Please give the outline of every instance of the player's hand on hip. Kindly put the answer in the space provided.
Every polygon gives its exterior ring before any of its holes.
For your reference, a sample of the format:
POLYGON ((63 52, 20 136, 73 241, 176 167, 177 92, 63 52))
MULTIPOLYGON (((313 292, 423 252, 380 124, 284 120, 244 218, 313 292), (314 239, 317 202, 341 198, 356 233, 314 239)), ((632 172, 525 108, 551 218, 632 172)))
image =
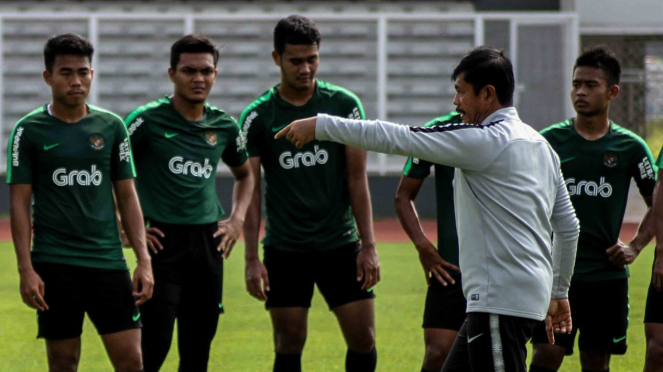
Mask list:
POLYGON ((222 235, 222 240, 216 250, 220 252, 223 251, 222 257, 226 259, 228 258, 239 237, 242 227, 242 222, 233 218, 229 218, 231 219, 223 220, 218 222, 218 229, 213 235, 214 239, 222 235))
POLYGON ((570 305, 568 299, 564 298, 565 299, 551 299, 548 311, 545 320, 546 332, 548 336, 548 339, 551 344, 555 344, 554 335, 555 333, 568 334, 572 332, 572 322, 570 305))
POLYGON ((20 273, 20 292, 24 303, 30 307, 37 310, 42 311, 48 310, 49 308, 44 299, 45 291, 44 283, 38 274, 33 270, 20 273))
POLYGON ((267 270, 263 263, 258 259, 246 261, 245 273, 246 289, 249 294, 259 300, 263 301, 267 300, 267 296, 266 292, 270 290, 267 270))
POLYGON ((659 254, 656 257, 654 264, 652 276, 652 282, 654 286, 658 291, 663 291, 663 255, 659 254))
POLYGON ((368 290, 375 286, 380 280, 380 266, 377 251, 374 245, 366 245, 362 243, 362 246, 357 257, 357 281, 365 280, 361 288, 363 290, 368 290))
POLYGON ((316 121, 316 117, 310 117, 312 118, 303 119, 294 121, 275 135, 275 140, 284 137, 289 141, 293 143, 296 147, 301 148, 305 144, 311 142, 315 139, 316 121))
POLYGON ((146 229, 146 242, 149 249, 155 254, 162 250, 163 250, 163 246, 158 238, 165 238, 165 234, 159 229, 155 227, 150 227, 146 229))
POLYGON ((137 298, 136 305, 141 305, 152 297, 154 284, 154 280, 150 261, 140 261, 134 271, 133 280, 133 296, 137 298))
POLYGON ((415 245, 419 254, 419 258, 425 273, 427 284, 430 285, 431 276, 435 277, 442 285, 447 286, 449 282, 454 285, 455 281, 445 269, 459 272, 460 270, 458 267, 443 260, 439 253, 433 244, 426 239, 426 240, 415 245))

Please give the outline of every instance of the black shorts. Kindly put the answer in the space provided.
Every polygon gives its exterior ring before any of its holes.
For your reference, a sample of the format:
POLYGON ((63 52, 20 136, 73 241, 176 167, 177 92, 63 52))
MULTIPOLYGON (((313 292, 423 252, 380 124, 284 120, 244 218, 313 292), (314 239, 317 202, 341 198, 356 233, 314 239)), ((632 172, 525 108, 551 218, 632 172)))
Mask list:
MULTIPOLYGON (((627 350, 627 335, 629 306, 628 297, 628 278, 591 282, 572 282, 569 291, 569 300, 573 325, 572 334, 555 334, 555 344, 566 348, 566 355, 572 355, 576 334, 580 332, 578 346, 581 351, 594 350, 606 351, 615 355, 623 355, 627 350)), ((540 322, 537 326, 532 341, 534 343, 548 343, 544 322, 540 322)))
POLYGON ((187 291, 188 295, 194 295, 200 297, 199 302, 204 301, 206 306, 217 309, 219 313, 223 313, 225 308, 222 302, 223 272, 223 261, 222 254, 217 249, 223 237, 212 237, 219 227, 216 222, 207 224, 195 225, 178 225, 149 221, 149 226, 159 228, 164 234, 164 238, 158 237, 164 249, 155 254, 150 252, 152 259, 152 265, 155 281, 153 300, 165 301, 174 305, 179 305, 182 298, 182 291, 187 291))
MULTIPOLYGON (((644 323, 663 323, 663 291, 656 290, 650 279, 650 283, 648 291, 644 320, 644 323)), ((654 258, 654 263, 655 263, 657 256, 655 253, 654 258)), ((652 267, 652 276, 653 274, 653 265, 652 267)))
POLYGON ((100 335, 110 334, 141 327, 140 314, 135 304, 135 300, 132 294, 132 281, 128 271, 120 270, 109 270, 59 264, 34 262, 33 267, 44 283, 45 289, 45 301, 50 308, 44 312, 37 311, 38 329, 38 338, 57 340, 76 338, 81 335, 84 318, 86 312, 100 335))
POLYGON ((534 328, 538 322, 534 320, 525 318, 485 313, 470 312, 461 328, 442 370, 442 372, 476 372, 495 371, 526 372, 526 345, 532 334, 534 328))
POLYGON ((448 283, 447 287, 443 285, 434 277, 431 278, 431 283, 428 288, 426 297, 423 324, 423 328, 435 328, 459 331, 466 318, 466 310, 467 304, 462 290, 461 275, 454 275, 455 284, 448 283))
POLYGON ((363 282, 357 281, 357 257, 360 247, 359 243, 355 242, 327 252, 316 252, 304 253, 283 251, 265 247, 264 263, 268 272, 270 291, 266 293, 268 298, 266 304, 266 308, 279 307, 304 307, 309 308, 314 291, 314 284, 317 284, 330 309, 353 302, 366 299, 371 299, 375 297, 372 289, 366 290, 360 290, 363 282))

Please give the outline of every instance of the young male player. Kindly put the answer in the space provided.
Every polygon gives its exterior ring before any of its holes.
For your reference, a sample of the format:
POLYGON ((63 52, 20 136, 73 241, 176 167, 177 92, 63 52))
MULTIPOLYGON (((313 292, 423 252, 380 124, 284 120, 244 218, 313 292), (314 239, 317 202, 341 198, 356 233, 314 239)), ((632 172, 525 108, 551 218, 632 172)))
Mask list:
POLYGON ((120 118, 111 112, 85 103, 93 78, 91 63, 94 48, 87 39, 73 34, 62 34, 49 39, 44 48, 45 69, 43 76, 52 93, 52 102, 33 111, 15 124, 8 145, 7 182, 10 186, 11 226, 20 276, 20 290, 24 303, 37 310, 38 338, 45 338, 49 371, 76 371, 80 357, 83 319, 86 312, 101 336, 115 371, 142 371, 140 344, 140 314, 137 307, 151 297, 153 283, 150 259, 147 251, 140 207, 133 183, 134 171, 128 136, 120 118), (115 194, 127 236, 134 248, 138 261, 133 284, 124 258, 116 224, 113 190, 115 194), (31 204, 35 210, 31 219, 31 204))
POLYGON ((656 170, 650 150, 641 138, 609 120, 609 105, 619 94, 620 65, 618 61, 604 49, 596 48, 585 52, 578 57, 573 72, 571 98, 577 116, 543 130, 542 134, 559 155, 566 184, 581 226, 575 267, 569 297, 575 328, 571 334, 558 336, 555 346, 548 343, 541 323, 533 338, 534 348, 530 372, 546 372, 558 370, 565 355, 572 354, 575 337, 579 331, 580 359, 583 371, 608 371, 611 354, 624 354, 627 348, 628 304, 628 266, 654 236, 654 219, 651 211, 652 197, 656 180, 656 170), (627 202, 629 187, 633 177, 649 209, 643 219, 633 240, 627 245, 618 240, 627 202))
POLYGON ((544 138, 520 120, 512 102, 515 83, 511 63, 501 51, 480 47, 469 52, 453 70, 456 93, 454 102, 464 124, 441 125, 428 128, 416 128, 378 121, 369 122, 320 114, 315 118, 295 121, 277 134, 276 138, 286 138, 300 148, 315 139, 344 143, 375 151, 403 155, 455 167, 454 192, 460 252, 460 267, 463 277, 463 290, 468 302, 467 316, 442 371, 526 371, 526 345, 537 322, 545 319, 550 340, 554 342, 553 332, 568 332, 572 328, 570 311, 566 297, 572 272, 578 235, 578 223, 568 196, 557 156, 544 138))
MULTIPOLYGON (((453 190, 454 168, 415 158, 408 158, 396 194, 396 210, 401 224, 417 249, 425 274, 428 286, 423 321, 425 348, 425 356, 421 372, 440 371, 466 317, 466 301, 462 292, 461 275, 457 266, 459 264, 458 243, 454 213, 453 190), (435 182, 437 210, 438 249, 427 239, 422 229, 413 203, 433 165, 435 168, 435 182)), ((453 112, 425 124, 426 128, 450 124, 457 124, 462 122, 460 113, 453 112)))
POLYGON ((254 176, 260 180, 260 165, 264 168, 266 187, 266 223, 264 265, 258 255, 261 197, 259 181, 256 185, 244 230, 246 245, 246 279, 248 293, 261 300, 265 300, 272 319, 276 355, 273 371, 301 372, 301 356, 307 336, 307 318, 315 282, 338 320, 348 347, 346 362, 346 371, 375 371, 376 365, 373 295, 372 288, 379 280, 379 265, 373 236, 371 207, 366 174, 366 152, 357 148, 319 140, 299 150, 286 140, 274 140, 273 135, 292 121, 322 112, 356 118, 364 118, 362 105, 356 96, 343 88, 315 79, 320 57, 319 53, 320 35, 316 25, 305 17, 291 16, 279 21, 275 29, 273 59, 281 71, 281 82, 256 100, 243 112, 240 118, 254 176))
MULTIPOLYGON (((643 372, 663 372, 663 193, 661 183, 661 178, 658 178, 653 198, 653 211, 655 220, 656 240, 656 246, 655 257, 652 269, 652 279, 649 287, 644 318, 646 339, 647 343, 645 367, 643 372)), ((656 163, 659 169, 663 166, 663 152, 662 150, 656 163)))
POLYGON ((228 257, 240 233, 253 189, 253 178, 248 164, 246 151, 239 144, 240 129, 235 120, 223 111, 205 102, 217 76, 218 47, 209 39, 200 35, 187 35, 172 45, 169 75, 174 85, 174 94, 135 109, 125 120, 135 150, 137 171, 140 177, 137 186, 145 216, 148 244, 152 254, 156 284, 153 300, 140 307, 144 323, 142 346, 146 371, 158 371, 163 363, 170 348, 175 320, 178 320, 178 347, 180 358, 179 371, 206 371, 211 343, 216 333, 219 315, 223 310, 222 295, 223 259, 228 257), (229 219, 220 220, 225 215, 216 195, 215 176, 219 158, 228 165, 235 179, 232 211, 229 219))

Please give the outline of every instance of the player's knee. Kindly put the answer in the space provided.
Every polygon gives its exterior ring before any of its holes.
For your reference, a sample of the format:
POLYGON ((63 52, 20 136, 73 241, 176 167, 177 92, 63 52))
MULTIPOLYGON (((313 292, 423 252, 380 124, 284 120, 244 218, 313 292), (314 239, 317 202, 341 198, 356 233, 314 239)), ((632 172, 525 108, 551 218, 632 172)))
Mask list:
POLYGON ((73 372, 77 371, 79 360, 79 356, 75 353, 65 353, 67 354, 49 355, 49 372, 73 372))
POLYGON ((143 365, 140 356, 136 357, 130 357, 124 358, 120 361, 115 363, 115 368, 116 372, 139 372, 143 370, 143 365))
POLYGON ((375 332, 373 329, 369 329, 364 332, 358 333, 352 336, 352 339, 348 339, 348 348, 358 353, 362 353, 363 354, 371 352, 375 347, 375 332))
POLYGON ((449 349, 443 345, 439 343, 431 343, 426 345, 425 356, 425 364, 432 366, 439 366, 440 370, 445 361, 449 353, 449 349))
POLYGON ((305 328, 291 328, 286 328, 275 330, 275 348, 277 353, 286 354, 300 354, 303 350, 307 336, 305 328))
POLYGON ((650 338, 647 342, 647 346, 646 355, 648 363, 655 365, 663 365, 663 335, 658 335, 658 337, 654 337, 650 338))
POLYGON ((535 344, 533 348, 531 367, 535 368, 534 371, 538 367, 542 367, 556 372, 560 367, 563 361, 565 354, 565 348, 559 346, 544 344, 535 344))

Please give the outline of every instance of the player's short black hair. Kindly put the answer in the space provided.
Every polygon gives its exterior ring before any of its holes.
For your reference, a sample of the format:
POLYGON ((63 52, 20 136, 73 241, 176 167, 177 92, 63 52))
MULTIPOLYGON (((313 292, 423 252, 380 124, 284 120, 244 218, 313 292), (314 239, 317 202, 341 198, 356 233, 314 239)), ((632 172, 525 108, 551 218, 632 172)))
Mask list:
POLYGON ((513 95, 515 87, 515 80, 511 61, 505 56, 503 51, 492 48, 480 46, 474 49, 465 55, 454 69, 452 76, 452 80, 456 80, 461 74, 464 74, 464 80, 473 86, 474 93, 478 94, 481 89, 487 85, 491 85, 495 88, 498 100, 503 106, 509 106, 513 104, 513 95))
POLYGON ((281 19, 277 24, 274 30, 274 49, 278 55, 282 55, 285 50, 286 44, 297 45, 311 45, 315 44, 319 47, 321 38, 320 33, 314 22, 310 19, 300 15, 292 15, 288 17, 281 19))
POLYGON ((620 81, 621 69, 619 61, 616 58, 613 53, 604 47, 600 46, 589 48, 578 57, 574 66, 573 71, 577 68, 582 66, 587 67, 591 67, 601 69, 604 73, 606 80, 608 86, 618 85, 620 81))
POLYGON ((219 48, 214 41, 200 34, 190 34, 181 38, 174 43, 171 48, 170 65, 173 71, 177 69, 181 54, 186 53, 210 53, 213 57, 214 65, 216 68, 219 58, 219 48))
POLYGON ((45 68, 50 72, 52 72, 56 57, 60 55, 71 55, 87 57, 91 63, 94 51, 93 47, 89 40, 79 35, 71 33, 67 33, 51 37, 45 44, 43 52, 44 56, 45 68))

